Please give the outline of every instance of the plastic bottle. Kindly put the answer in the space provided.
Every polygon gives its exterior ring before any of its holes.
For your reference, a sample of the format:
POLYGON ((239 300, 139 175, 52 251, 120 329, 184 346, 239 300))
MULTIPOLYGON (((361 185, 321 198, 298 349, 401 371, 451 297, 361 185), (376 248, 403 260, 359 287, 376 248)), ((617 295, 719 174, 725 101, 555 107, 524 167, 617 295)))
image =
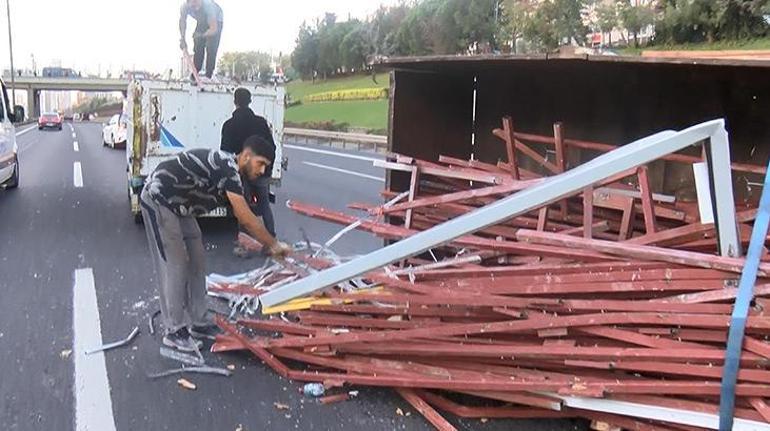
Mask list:
POLYGON ((323 396, 325 392, 325 388, 323 384, 319 383, 308 383, 304 385, 302 392, 305 396, 315 397, 319 397, 323 396))

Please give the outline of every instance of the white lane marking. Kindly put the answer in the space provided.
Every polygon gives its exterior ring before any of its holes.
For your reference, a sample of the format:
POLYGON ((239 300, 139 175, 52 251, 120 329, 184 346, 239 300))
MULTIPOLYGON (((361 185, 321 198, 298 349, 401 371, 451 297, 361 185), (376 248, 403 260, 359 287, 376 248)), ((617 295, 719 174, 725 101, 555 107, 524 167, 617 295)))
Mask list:
POLYGON ((104 352, 85 355, 86 349, 102 346, 101 326, 93 272, 92 268, 84 268, 75 270, 74 276, 73 299, 73 332, 74 336, 73 347, 75 375, 74 381, 75 413, 75 431, 90 431, 97 430, 112 431, 116 430, 104 352))
POLYGON ((68 123, 68 125, 71 131, 74 132, 74 126, 70 123, 68 123))
POLYGON ((303 164, 319 168, 342 173, 363 178, 379 181, 384 183, 386 181, 382 178, 365 174, 353 171, 351 171, 326 165, 303 161, 303 164))
POLYGON ((16 133, 16 137, 19 137, 35 129, 38 126, 31 126, 27 128, 16 133))
POLYGON ((75 152, 79 152, 79 145, 78 141, 74 141, 73 144, 73 148, 75 152))
POLYGON ((75 132, 73 130, 72 134, 72 138, 75 139, 77 137, 75 132))
POLYGON ((284 144, 282 148, 287 148, 296 150, 303 151, 320 154, 330 155, 345 158, 370 162, 378 161, 379 160, 384 160, 381 158, 376 158, 354 155, 325 150, 293 145, 288 144, 284 144))
POLYGON ((81 163, 79 162, 74 162, 73 167, 73 178, 74 186, 77 188, 82 188, 83 186, 83 181, 81 163))

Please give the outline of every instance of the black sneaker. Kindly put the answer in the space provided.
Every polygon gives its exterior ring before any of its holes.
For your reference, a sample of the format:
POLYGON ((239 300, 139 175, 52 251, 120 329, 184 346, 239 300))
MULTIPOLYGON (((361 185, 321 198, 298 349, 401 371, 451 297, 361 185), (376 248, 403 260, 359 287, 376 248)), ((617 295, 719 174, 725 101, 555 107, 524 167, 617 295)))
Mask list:
POLYGON ((205 325, 193 325, 190 331, 191 336, 197 340, 204 339, 215 340, 217 335, 221 335, 222 332, 217 325, 211 324, 205 325))
POLYGON ((186 328, 182 328, 174 333, 168 334, 164 336, 162 341, 164 345, 182 352, 195 352, 202 347, 202 342, 193 339, 190 333, 186 328))

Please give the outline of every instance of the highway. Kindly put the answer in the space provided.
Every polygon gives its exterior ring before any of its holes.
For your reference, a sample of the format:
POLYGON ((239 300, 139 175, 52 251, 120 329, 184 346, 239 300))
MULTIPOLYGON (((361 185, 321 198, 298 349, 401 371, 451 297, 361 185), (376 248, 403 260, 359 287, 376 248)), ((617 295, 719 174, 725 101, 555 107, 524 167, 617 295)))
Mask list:
MULTIPOLYGON (((21 183, 17 190, 0 191, 0 395, 0 429, 5 430, 306 430, 429 430, 433 428, 392 391, 361 388, 358 399, 325 407, 298 393, 299 384, 284 380, 249 355, 238 353, 219 355, 205 353, 208 362, 214 366, 235 365, 234 377, 187 375, 198 387, 194 392, 180 388, 174 377, 151 381, 145 375, 179 366, 159 356, 160 334, 149 335, 146 318, 158 308, 157 290, 143 227, 134 223, 128 208, 124 151, 102 147, 100 125, 77 123, 65 125, 63 132, 19 128, 21 183), (123 339, 138 325, 142 332, 131 345, 102 354, 86 355, 85 351, 103 342, 123 339), (288 411, 277 409, 274 403, 289 405, 288 411), (410 415, 395 414, 399 408, 410 415)), ((274 208, 279 237, 287 241, 301 240, 300 226, 314 242, 325 241, 341 227, 295 215, 284 206, 288 199, 308 202, 343 211, 349 202, 378 202, 383 183, 383 170, 371 166, 371 160, 382 156, 287 144, 285 153, 291 161, 274 208)), ((230 275, 260 266, 260 258, 238 259, 231 254, 236 231, 233 220, 203 220, 201 224, 207 253, 207 271, 230 275)), ((570 421, 489 421, 449 418, 461 430, 567 430, 583 424, 570 421)), ((339 254, 365 253, 382 245, 378 239, 356 231, 344 237, 334 247, 339 254)), ((222 307, 212 298, 211 308, 222 307)))

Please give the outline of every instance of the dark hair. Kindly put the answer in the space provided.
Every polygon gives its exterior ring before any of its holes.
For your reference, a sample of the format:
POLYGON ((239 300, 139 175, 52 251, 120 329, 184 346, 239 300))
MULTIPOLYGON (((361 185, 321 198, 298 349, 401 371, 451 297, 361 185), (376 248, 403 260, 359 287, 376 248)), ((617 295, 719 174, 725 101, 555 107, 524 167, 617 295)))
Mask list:
POLYGON ((275 159, 275 146, 260 136, 258 135, 253 135, 246 139, 243 145, 243 150, 249 149, 255 154, 266 158, 272 163, 275 159))
POLYGON ((235 90, 234 95, 234 101, 236 106, 241 107, 246 107, 250 105, 251 101, 251 94, 249 90, 241 87, 235 90))

